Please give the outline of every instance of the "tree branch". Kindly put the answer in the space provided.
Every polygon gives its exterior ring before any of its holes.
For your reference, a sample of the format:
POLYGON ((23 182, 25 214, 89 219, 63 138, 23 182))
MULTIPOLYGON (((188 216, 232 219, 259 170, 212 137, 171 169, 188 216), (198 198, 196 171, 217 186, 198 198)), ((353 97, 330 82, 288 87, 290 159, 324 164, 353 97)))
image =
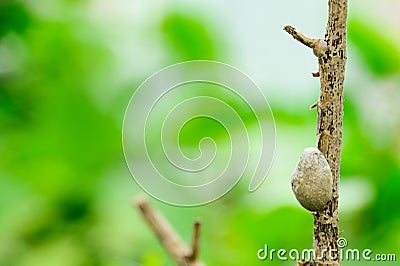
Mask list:
POLYGON ((313 48, 314 54, 318 57, 319 69, 318 73, 313 74, 314 77, 320 77, 320 95, 318 104, 311 107, 317 107, 318 113, 317 141, 319 150, 324 154, 331 169, 333 180, 333 198, 327 204, 324 210, 320 212, 314 212, 314 238, 315 264, 319 266, 326 265, 340 265, 339 251, 337 243, 339 231, 338 230, 338 187, 340 176, 340 160, 342 145, 343 103, 344 76, 347 57, 346 52, 346 38, 347 0, 328 0, 329 12, 325 39, 311 39, 289 25, 283 28, 296 39, 308 47, 313 48))
POLYGON ((134 204, 141 214, 143 218, 147 223, 162 245, 175 262, 180 266, 204 266, 204 264, 198 260, 200 229, 200 222, 196 221, 194 224, 194 231, 192 243, 192 248, 190 249, 186 246, 179 236, 162 214, 156 211, 145 198, 139 197, 134 202, 134 204))
POLYGON ((191 254, 187 257, 190 262, 193 262, 197 260, 199 251, 200 243, 199 244, 200 236, 200 228, 201 224, 199 220, 194 223, 193 236, 191 250, 191 254))
POLYGON ((301 43, 305 45, 310 48, 314 48, 315 47, 315 43, 319 40, 318 39, 314 39, 309 37, 305 35, 301 32, 294 28, 294 27, 288 25, 283 28, 287 33, 288 33, 295 39, 301 43))
POLYGON ((343 98, 345 67, 347 58, 346 43, 347 0, 328 0, 329 12, 325 41, 328 47, 328 52, 319 58, 320 88, 320 95, 318 109, 318 130, 317 137, 319 150, 324 154, 331 168, 333 180, 333 198, 323 212, 314 213, 314 247, 318 261, 318 265, 324 265, 324 262, 332 262, 336 265, 340 265, 339 251, 337 243, 339 231, 338 230, 338 186, 340 178, 340 161, 342 146, 342 135, 343 113, 344 103, 343 98), (331 250, 333 258, 328 257, 323 250, 331 250))

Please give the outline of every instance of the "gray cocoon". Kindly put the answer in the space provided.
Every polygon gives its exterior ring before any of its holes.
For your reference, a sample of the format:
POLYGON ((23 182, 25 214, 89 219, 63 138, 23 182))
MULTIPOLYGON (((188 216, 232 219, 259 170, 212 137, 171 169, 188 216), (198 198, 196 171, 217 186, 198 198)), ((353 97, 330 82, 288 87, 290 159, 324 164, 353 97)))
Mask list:
POLYGON ((331 170, 325 156, 316 148, 306 148, 302 154, 300 160, 291 176, 291 183, 292 189, 299 203, 305 208, 310 211, 322 211, 326 205, 327 202, 332 198, 333 182, 331 170))

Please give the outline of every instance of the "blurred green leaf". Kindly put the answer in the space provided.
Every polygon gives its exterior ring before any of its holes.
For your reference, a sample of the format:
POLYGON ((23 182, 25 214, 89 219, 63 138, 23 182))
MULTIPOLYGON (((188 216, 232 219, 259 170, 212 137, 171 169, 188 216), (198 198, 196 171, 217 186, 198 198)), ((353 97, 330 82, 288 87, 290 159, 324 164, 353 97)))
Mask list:
POLYGON ((11 130, 25 123, 29 120, 29 114, 28 110, 31 105, 28 94, 22 93, 10 88, 14 85, 9 83, 8 85, 9 81, 4 79, 0 79, 0 129, 3 133, 11 130))
POLYGON ((181 57, 183 61, 200 59, 215 60, 217 55, 216 46, 218 42, 217 36, 212 34, 212 28, 206 24, 204 19, 197 18, 194 14, 172 13, 167 14, 162 22, 162 31, 167 34, 168 39, 172 46, 181 57))
POLYGON ((7 1, 2 0, 0 3, 0 38, 7 34, 7 33, 11 31, 15 31, 16 33, 20 33, 24 32, 27 27, 28 27, 30 18, 28 13, 23 5, 22 5, 16 1, 7 1))
POLYGON ((400 71, 400 53, 399 44, 395 43, 388 35, 384 34, 382 29, 379 29, 370 22, 366 22, 357 18, 352 18, 349 20, 348 35, 350 41, 358 51, 362 59, 370 70, 376 75, 381 76, 391 74, 400 71))
POLYGON ((251 209, 242 208, 235 210, 230 217, 225 217, 224 224, 219 225, 219 230, 215 234, 220 235, 216 243, 208 243, 216 247, 209 251, 213 253, 214 265, 293 265, 293 261, 283 261, 277 259, 262 261, 257 258, 257 251, 267 245, 269 252, 272 248, 276 250, 285 249, 289 250, 293 248, 301 249, 310 247, 312 242, 312 230, 305 230, 304 227, 308 223, 312 228, 312 216, 299 208, 284 207, 268 212, 259 213, 251 209), (282 225, 286 227, 282 230, 282 225))

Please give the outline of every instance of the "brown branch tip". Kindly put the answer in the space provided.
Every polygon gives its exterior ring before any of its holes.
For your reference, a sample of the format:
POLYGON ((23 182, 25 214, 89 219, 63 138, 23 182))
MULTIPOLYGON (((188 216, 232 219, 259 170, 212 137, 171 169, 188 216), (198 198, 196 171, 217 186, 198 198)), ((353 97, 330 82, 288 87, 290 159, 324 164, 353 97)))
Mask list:
POLYGON ((141 196, 134 200, 133 204, 138 210, 163 247, 177 264, 181 266, 199 266, 204 264, 198 260, 199 249, 200 245, 199 241, 200 237, 200 229, 201 225, 200 221, 196 221, 194 224, 193 234, 191 248, 184 244, 180 237, 172 227, 165 217, 152 206, 145 197, 141 196))
POLYGON ((190 262, 193 262, 197 260, 199 252, 200 244, 200 231, 201 223, 198 219, 194 224, 192 242, 191 251, 188 257, 187 257, 190 262))
POLYGON ((312 77, 320 77, 320 75, 319 71, 316 71, 311 73, 312 75, 312 77))
POLYGON ((301 32, 294 28, 294 27, 288 25, 283 28, 283 30, 284 30, 289 34, 296 40, 300 42, 310 48, 314 48, 316 43, 318 40, 319 39, 314 39, 309 37, 305 35, 301 32))
MULTIPOLYGON (((288 25, 283 28, 287 33, 288 33, 296 40, 308 47, 313 49, 313 54, 314 52, 315 56, 319 57, 323 56, 328 49, 326 42, 322 39, 317 39, 311 38, 307 36, 293 27, 288 25)), ((314 78, 319 76, 313 74, 314 78)))

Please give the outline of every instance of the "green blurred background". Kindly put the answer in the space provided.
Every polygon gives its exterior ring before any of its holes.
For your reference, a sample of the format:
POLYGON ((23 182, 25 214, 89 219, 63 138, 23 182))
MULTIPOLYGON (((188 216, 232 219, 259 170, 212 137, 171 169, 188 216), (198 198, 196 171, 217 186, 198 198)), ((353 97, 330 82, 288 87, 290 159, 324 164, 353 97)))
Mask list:
MULTIPOLYGON (((311 36, 323 36, 326 23, 327 1, 247 1, 119 0, 115 1, 97 0, 18 1, 0 0, 0 265, 39 266, 100 265, 104 266, 143 265, 174 265, 131 204, 132 197, 143 193, 131 177, 124 161, 121 139, 124 110, 133 92, 151 74, 170 64, 193 59, 211 59, 231 64, 251 76, 264 92, 273 110, 277 129, 276 156, 269 175, 262 187, 253 193, 246 192, 248 183, 242 182, 223 198, 206 206, 191 208, 175 207, 150 199, 164 213, 186 241, 190 240, 193 219, 200 217, 204 223, 201 241, 201 258, 209 265, 294 265, 294 261, 259 261, 255 253, 266 244, 273 249, 312 248, 312 215, 300 207, 291 192, 289 182, 290 175, 303 149, 315 145, 316 113, 307 109, 318 99, 319 81, 309 74, 317 68, 317 62, 311 51, 296 42, 281 29, 286 24, 294 25, 311 36)), ((348 248, 370 249, 377 253, 395 253, 398 262, 344 262, 343 265, 397 265, 400 258, 400 37, 399 0, 372 1, 350 0, 343 150, 340 192, 340 235, 348 240, 348 248)))

